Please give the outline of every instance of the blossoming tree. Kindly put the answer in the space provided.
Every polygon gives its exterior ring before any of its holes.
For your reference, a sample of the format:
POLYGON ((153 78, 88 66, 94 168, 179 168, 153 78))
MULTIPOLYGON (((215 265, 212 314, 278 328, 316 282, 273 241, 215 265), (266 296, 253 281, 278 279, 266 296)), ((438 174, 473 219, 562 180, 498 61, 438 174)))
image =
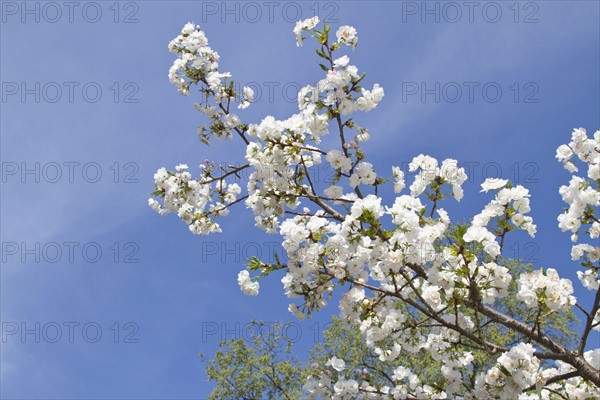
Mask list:
POLYGON ((588 339, 594 330, 600 330, 600 247, 596 246, 600 235, 600 130, 589 136, 583 128, 574 130, 569 144, 558 147, 557 158, 572 175, 570 182, 558 190, 569 208, 558 217, 560 230, 572 232, 571 258, 581 264, 578 287, 594 292, 592 304, 578 304, 572 282, 550 267, 523 272, 502 254, 506 236, 519 229, 533 237, 537 230, 530 215, 530 195, 526 188, 501 179, 483 181, 482 192, 490 192, 490 202, 466 224, 453 223, 442 205, 449 196, 460 202, 467 175, 455 159, 438 160, 422 154, 413 158, 408 171, 417 173, 407 189, 403 170, 393 165, 389 174, 376 173, 361 145, 370 139, 369 130, 355 123, 351 114, 373 110, 385 95, 378 83, 369 90, 362 86, 365 78, 341 51, 347 47, 356 48, 358 41, 356 29, 342 25, 333 36, 328 25, 320 25, 317 17, 298 22, 294 30, 298 47, 307 38, 314 38, 325 77, 315 85, 302 88, 298 96, 299 112, 282 121, 267 115, 259 124, 245 123, 234 111, 251 106, 254 92, 247 87, 236 93, 231 74, 219 71, 219 55, 210 48, 202 28, 188 22, 168 48, 178 56, 168 75, 171 81, 184 96, 196 90, 201 100, 194 106, 211 121, 198 132, 202 141, 239 138, 246 144, 246 164, 219 171, 210 163, 202 164, 199 176, 194 178, 187 165, 178 165, 173 172, 161 167, 154 176, 156 189, 148 205, 161 214, 176 212, 194 234, 204 235, 220 231, 218 218, 227 215, 233 205, 243 202, 254 212, 256 227, 282 236, 288 262, 267 263, 254 258, 237 279, 244 294, 258 295, 259 279, 279 270, 286 271, 282 281, 287 297, 297 299, 288 309, 301 320, 324 307, 335 289, 341 291, 340 320, 359 330, 366 346, 388 365, 408 354, 422 354, 439 364, 444 385, 433 385, 419 378, 419 372, 401 365, 390 372, 388 381, 370 379, 369 374, 349 375, 344 360, 336 357, 314 365, 302 387, 306 397, 384 399, 436 398, 503 399, 600 398, 600 352, 588 339), (577 345, 566 346, 550 334, 553 316, 574 309, 583 314, 583 325, 577 345), (328 162, 336 171, 332 185, 321 189, 314 180, 314 167, 328 162), (516 297, 527 309, 515 315, 501 305, 516 282, 516 297), (484 352, 491 359, 489 368, 472 377, 474 354, 484 352), (245 193, 231 178, 245 169, 251 171, 245 193), (485 333, 491 328, 509 331, 514 339, 508 343, 485 333), (327 134, 340 137, 334 149, 323 148, 321 139, 327 134), (391 184, 396 195, 392 200, 379 197, 381 186, 391 184))

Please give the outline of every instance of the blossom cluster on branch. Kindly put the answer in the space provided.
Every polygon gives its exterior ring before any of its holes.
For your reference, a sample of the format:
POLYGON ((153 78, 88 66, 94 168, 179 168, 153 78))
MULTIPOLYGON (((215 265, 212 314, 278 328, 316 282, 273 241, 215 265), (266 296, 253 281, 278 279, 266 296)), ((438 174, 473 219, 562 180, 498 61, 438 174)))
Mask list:
POLYGON ((254 214, 256 226, 269 233, 279 233, 289 262, 266 263, 254 258, 237 279, 245 294, 258 295, 258 279, 280 270, 285 272, 282 282, 287 297, 299 300, 288 307, 300 320, 326 306, 334 290, 341 290, 340 316, 345 323, 358 327, 365 341, 382 360, 393 361, 408 353, 426 352, 431 359, 442 362, 443 385, 421 382, 414 371, 400 366, 391 372, 387 384, 369 382, 369 375, 346 370, 344 360, 334 358, 314 368, 303 388, 307 397, 374 399, 454 398, 475 399, 571 399, 600 398, 600 349, 589 349, 588 339, 593 330, 600 330, 600 248, 597 241, 600 234, 600 130, 589 136, 583 128, 574 129, 570 143, 559 147, 556 156, 573 176, 559 191, 569 208, 558 217, 559 228, 572 234, 571 258, 582 266, 577 273, 582 287, 596 293, 589 308, 577 303, 572 282, 559 276, 556 268, 542 268, 518 275, 502 253, 507 234, 519 229, 534 237, 537 230, 530 213, 530 193, 525 187, 500 179, 488 179, 482 183, 482 192, 491 192, 492 200, 467 223, 455 223, 441 206, 448 196, 460 202, 467 175, 455 159, 437 160, 421 153, 412 160, 408 171, 416 173, 406 192, 406 176, 397 165, 387 174, 377 172, 366 156, 362 143, 371 140, 371 132, 354 121, 351 114, 371 111, 384 99, 384 89, 377 84, 365 89, 364 77, 346 54, 337 53, 347 47, 355 49, 359 41, 355 27, 341 26, 332 38, 329 25, 320 25, 317 17, 298 22, 294 30, 298 47, 308 38, 315 38, 323 77, 315 86, 307 85, 298 92, 298 112, 283 121, 267 115, 260 123, 244 123, 231 109, 236 102, 241 110, 251 105, 254 93, 246 86, 237 94, 230 72, 219 72, 219 55, 211 49, 201 27, 188 23, 168 47, 178 56, 169 73, 170 81, 186 96, 196 87, 201 101, 195 105, 211 122, 199 132, 201 140, 240 138, 246 145, 246 165, 217 170, 211 162, 202 163, 200 176, 194 179, 185 164, 171 171, 162 168, 155 174, 156 198, 148 201, 159 214, 177 213, 193 233, 203 235, 220 231, 216 218, 227 215, 230 206, 243 201, 254 214), (584 316, 579 348, 568 348, 551 336, 547 325, 555 313, 575 309, 584 316), (519 318, 496 306, 516 281, 519 299, 528 307, 526 318, 519 318), (496 344, 482 333, 490 326, 512 331, 519 339, 509 346, 496 344), (486 351, 496 362, 489 371, 472 376, 473 349, 486 351), (324 189, 315 183, 312 167, 326 162, 336 171, 333 183, 324 189), (251 171, 244 197, 239 186, 226 180, 244 169, 251 171), (392 184, 396 198, 386 200, 378 195, 381 185, 392 184), (324 150, 321 138, 331 134, 338 136, 336 147, 324 150), (585 176, 575 175, 583 165, 585 176))

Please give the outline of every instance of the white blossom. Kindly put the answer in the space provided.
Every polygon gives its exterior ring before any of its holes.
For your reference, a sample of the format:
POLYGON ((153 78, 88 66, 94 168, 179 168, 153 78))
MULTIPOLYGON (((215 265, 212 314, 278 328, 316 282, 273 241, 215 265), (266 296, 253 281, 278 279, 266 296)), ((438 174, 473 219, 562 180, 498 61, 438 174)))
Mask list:
POLYGON ((244 294, 250 296, 254 296, 258 295, 259 289, 259 282, 253 282, 250 278, 248 270, 242 270, 238 275, 238 284, 244 294))

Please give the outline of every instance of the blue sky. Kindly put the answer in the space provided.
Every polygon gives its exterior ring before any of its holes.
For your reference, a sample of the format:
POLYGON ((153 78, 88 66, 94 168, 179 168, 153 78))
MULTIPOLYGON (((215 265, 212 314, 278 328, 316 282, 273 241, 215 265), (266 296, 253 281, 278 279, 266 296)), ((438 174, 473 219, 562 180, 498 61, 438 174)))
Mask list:
MULTIPOLYGON (((311 41, 297 49, 292 31, 296 19, 318 15, 335 25, 350 24, 359 30, 359 47, 348 56, 366 75, 366 87, 378 82, 386 91, 379 108, 358 118, 373 134, 366 152, 382 174, 422 153, 470 164, 471 172, 462 204, 445 204, 454 220, 472 217, 490 198, 477 192, 485 177, 506 177, 531 189, 533 216, 539 230, 535 240, 516 235, 509 248, 538 265, 557 268, 561 274, 575 280, 576 265, 569 258, 569 236, 560 232, 555 221, 563 205, 557 190, 569 177, 554 158, 556 146, 568 142, 573 127, 600 128, 600 3, 593 1, 478 2, 470 14, 465 2, 393 2, 389 1, 241 3, 175 1, 79 2, 71 11, 60 3, 27 3, 2 1, 1 60, 2 256, 0 298, 2 329, 0 398, 15 399, 167 399, 205 398, 212 386, 206 383, 198 353, 213 354, 220 338, 244 334, 242 327, 253 319, 292 321, 278 275, 262 282, 259 298, 244 297, 235 282, 245 256, 260 255, 268 258, 278 236, 266 236, 253 226, 250 211, 240 207, 222 222, 224 233, 208 237, 193 236, 176 216, 158 217, 146 205, 156 168, 184 163, 195 167, 206 158, 225 164, 243 160, 243 146, 231 142, 202 146, 194 133, 203 120, 193 107, 194 98, 179 96, 166 77, 173 58, 166 46, 188 20, 201 24, 213 48, 221 54, 221 67, 243 84, 253 83, 262 89, 261 96, 242 116, 246 122, 258 122, 266 115, 284 118, 295 112, 295 89, 321 79, 311 41), (22 337, 22 327, 34 332, 22 337)), ((333 303, 319 318, 299 324, 298 355, 312 344, 315 332, 338 307, 333 303)))

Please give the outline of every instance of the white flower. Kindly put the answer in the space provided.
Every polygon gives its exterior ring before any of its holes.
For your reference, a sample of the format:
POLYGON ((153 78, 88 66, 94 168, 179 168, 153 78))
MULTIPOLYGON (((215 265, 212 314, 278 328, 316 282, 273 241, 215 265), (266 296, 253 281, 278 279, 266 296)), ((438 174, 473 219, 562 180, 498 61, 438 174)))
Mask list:
POLYGON ((414 197, 421 195, 425 190, 428 185, 432 182, 439 173, 438 162, 435 158, 422 154, 415 156, 409 165, 409 171, 412 172, 419 170, 419 172, 415 177, 415 181, 410 185, 411 195, 414 197))
POLYGON ((242 101, 238 106, 239 109, 244 109, 250 106, 250 105, 254 98, 254 92, 250 87, 244 86, 243 88, 243 92, 242 101))
POLYGON ((598 349, 588 351, 584 353, 584 358, 591 366, 597 370, 600 370, 600 348, 596 348, 598 349))
POLYGON ((564 213, 559 215, 557 219, 559 223, 559 228, 564 232, 568 230, 574 233, 576 233, 580 227, 581 223, 579 219, 573 215, 568 213, 564 213))
POLYGON ((508 182, 508 180, 495 178, 487 178, 484 183, 481 184, 482 189, 481 192, 486 192, 490 190, 500 189, 501 188, 505 186, 508 182))
POLYGON ((333 357, 327 361, 326 366, 330 366, 334 369, 339 372, 343 371, 345 368, 345 361, 336 357, 333 357))
POLYGON ((184 35, 188 35, 192 33, 195 29, 195 25, 191 22, 189 22, 185 24, 181 31, 182 34, 184 35))
POLYGON ((238 275, 238 284, 244 294, 250 296, 254 296, 258 295, 259 289, 259 282, 252 282, 250 278, 248 270, 242 270, 238 275))
POLYGON ((571 250, 571 257, 573 261, 578 260, 587 253, 587 254, 590 259, 590 261, 595 262, 598 258, 598 253, 600 252, 600 248, 596 248, 588 244, 579 244, 573 246, 571 250))
POLYGON ((343 68, 347 66, 349 62, 349 57, 346 55, 343 56, 335 60, 334 61, 334 66, 337 67, 341 67, 343 68))
POLYGON ((311 104, 312 104, 317 100, 318 94, 313 86, 307 85, 300 90, 298 94, 298 105, 300 110, 304 110, 311 104))
POLYGON ((373 169, 373 164, 366 162, 360 162, 354 172, 350 178, 350 186, 355 187, 360 183, 367 185, 372 185, 375 183, 377 176, 373 169))
POLYGON ((381 198, 374 195, 369 195, 362 199, 357 199, 354 203, 351 208, 351 214, 354 218, 358 218, 366 212, 371 213, 374 217, 376 219, 380 218, 384 213, 384 209, 381 205, 381 198))
POLYGON ((334 386, 334 399, 349 399, 354 397, 358 391, 358 387, 359 387, 358 383, 354 380, 350 379, 351 380, 345 380, 342 378, 336 382, 334 386))
POLYGON ((395 193, 399 193, 403 190, 405 186, 404 173, 400 168, 401 167, 394 166, 393 168, 392 166, 392 171, 394 179, 394 191, 395 193))
POLYGON ((148 199, 148 205, 156 212, 162 215, 166 214, 169 211, 167 210, 166 210, 161 207, 159 202, 152 198, 148 199))
POLYGON ((344 155, 340 150, 331 150, 326 154, 326 159, 332 166, 336 170, 340 170, 343 172, 347 172, 352 168, 351 160, 344 155))
POLYGON ((594 221, 592 225, 589 229, 590 234, 590 238, 594 239, 598 239, 596 238, 600 237, 600 222, 594 221))
POLYGON ((377 106, 384 96, 384 92, 383 88, 378 85, 380 84, 374 84, 373 90, 369 91, 361 88, 362 97, 358 98, 356 102, 356 106, 359 110, 367 112, 371 110, 377 106))
POLYGON ((531 211, 529 198, 526 197, 515 200, 513 203, 513 207, 518 213, 525 214, 531 211))
POLYGON ((440 168, 439 175, 441 178, 452 186, 454 196, 457 201, 461 200, 464 194, 462 187, 462 185, 468 178, 465 172, 464 168, 458 168, 458 161, 453 159, 445 159, 442 163, 440 168))
POLYGON ((366 142, 370 140, 371 136, 368 130, 367 129, 363 129, 356 137, 356 141, 359 142, 366 142))
POLYGON ((324 190, 324 194, 329 198, 332 199, 336 199, 341 198, 343 193, 343 189, 341 186, 333 185, 324 190))
POLYGON ((496 242, 494 234, 488 231, 485 227, 476 225, 471 225, 467 230, 463 237, 466 242, 471 242, 475 241, 484 244, 484 251, 493 257, 499 256, 500 250, 500 245, 496 242))
POLYGON ((299 310, 297 306, 294 304, 290 304, 288 307, 288 311, 292 313, 298 320, 304 320, 305 316, 303 312, 299 310))
POLYGON ((427 285, 422 292, 422 296, 425 301, 431 307, 436 311, 441 309, 445 306, 442 300, 440 292, 441 292, 441 288, 437 286, 427 285))
POLYGON ((577 275, 583 286, 589 290, 598 290, 600 287, 600 280, 597 270, 589 269, 584 272, 580 271, 577 271, 577 275))
POLYGON ((357 33, 356 29, 351 26, 345 25, 340 27, 339 27, 336 33, 337 38, 339 44, 346 44, 352 46, 353 50, 355 48, 358 42, 357 33))
POLYGON ((561 162, 569 159, 572 157, 573 153, 569 146, 563 144, 557 148, 556 157, 561 162))
POLYGON ((302 35, 302 31, 306 30, 310 30, 314 28, 319 22, 318 16, 314 16, 314 17, 306 19, 302 21, 298 21, 294 27, 293 32, 296 36, 297 47, 299 47, 302 45, 304 38, 302 35))
POLYGON ((495 240, 495 236, 484 227, 479 226, 475 225, 471 225, 467 230, 463 237, 466 242, 470 242, 474 241, 478 242, 482 242, 485 240, 495 240))

